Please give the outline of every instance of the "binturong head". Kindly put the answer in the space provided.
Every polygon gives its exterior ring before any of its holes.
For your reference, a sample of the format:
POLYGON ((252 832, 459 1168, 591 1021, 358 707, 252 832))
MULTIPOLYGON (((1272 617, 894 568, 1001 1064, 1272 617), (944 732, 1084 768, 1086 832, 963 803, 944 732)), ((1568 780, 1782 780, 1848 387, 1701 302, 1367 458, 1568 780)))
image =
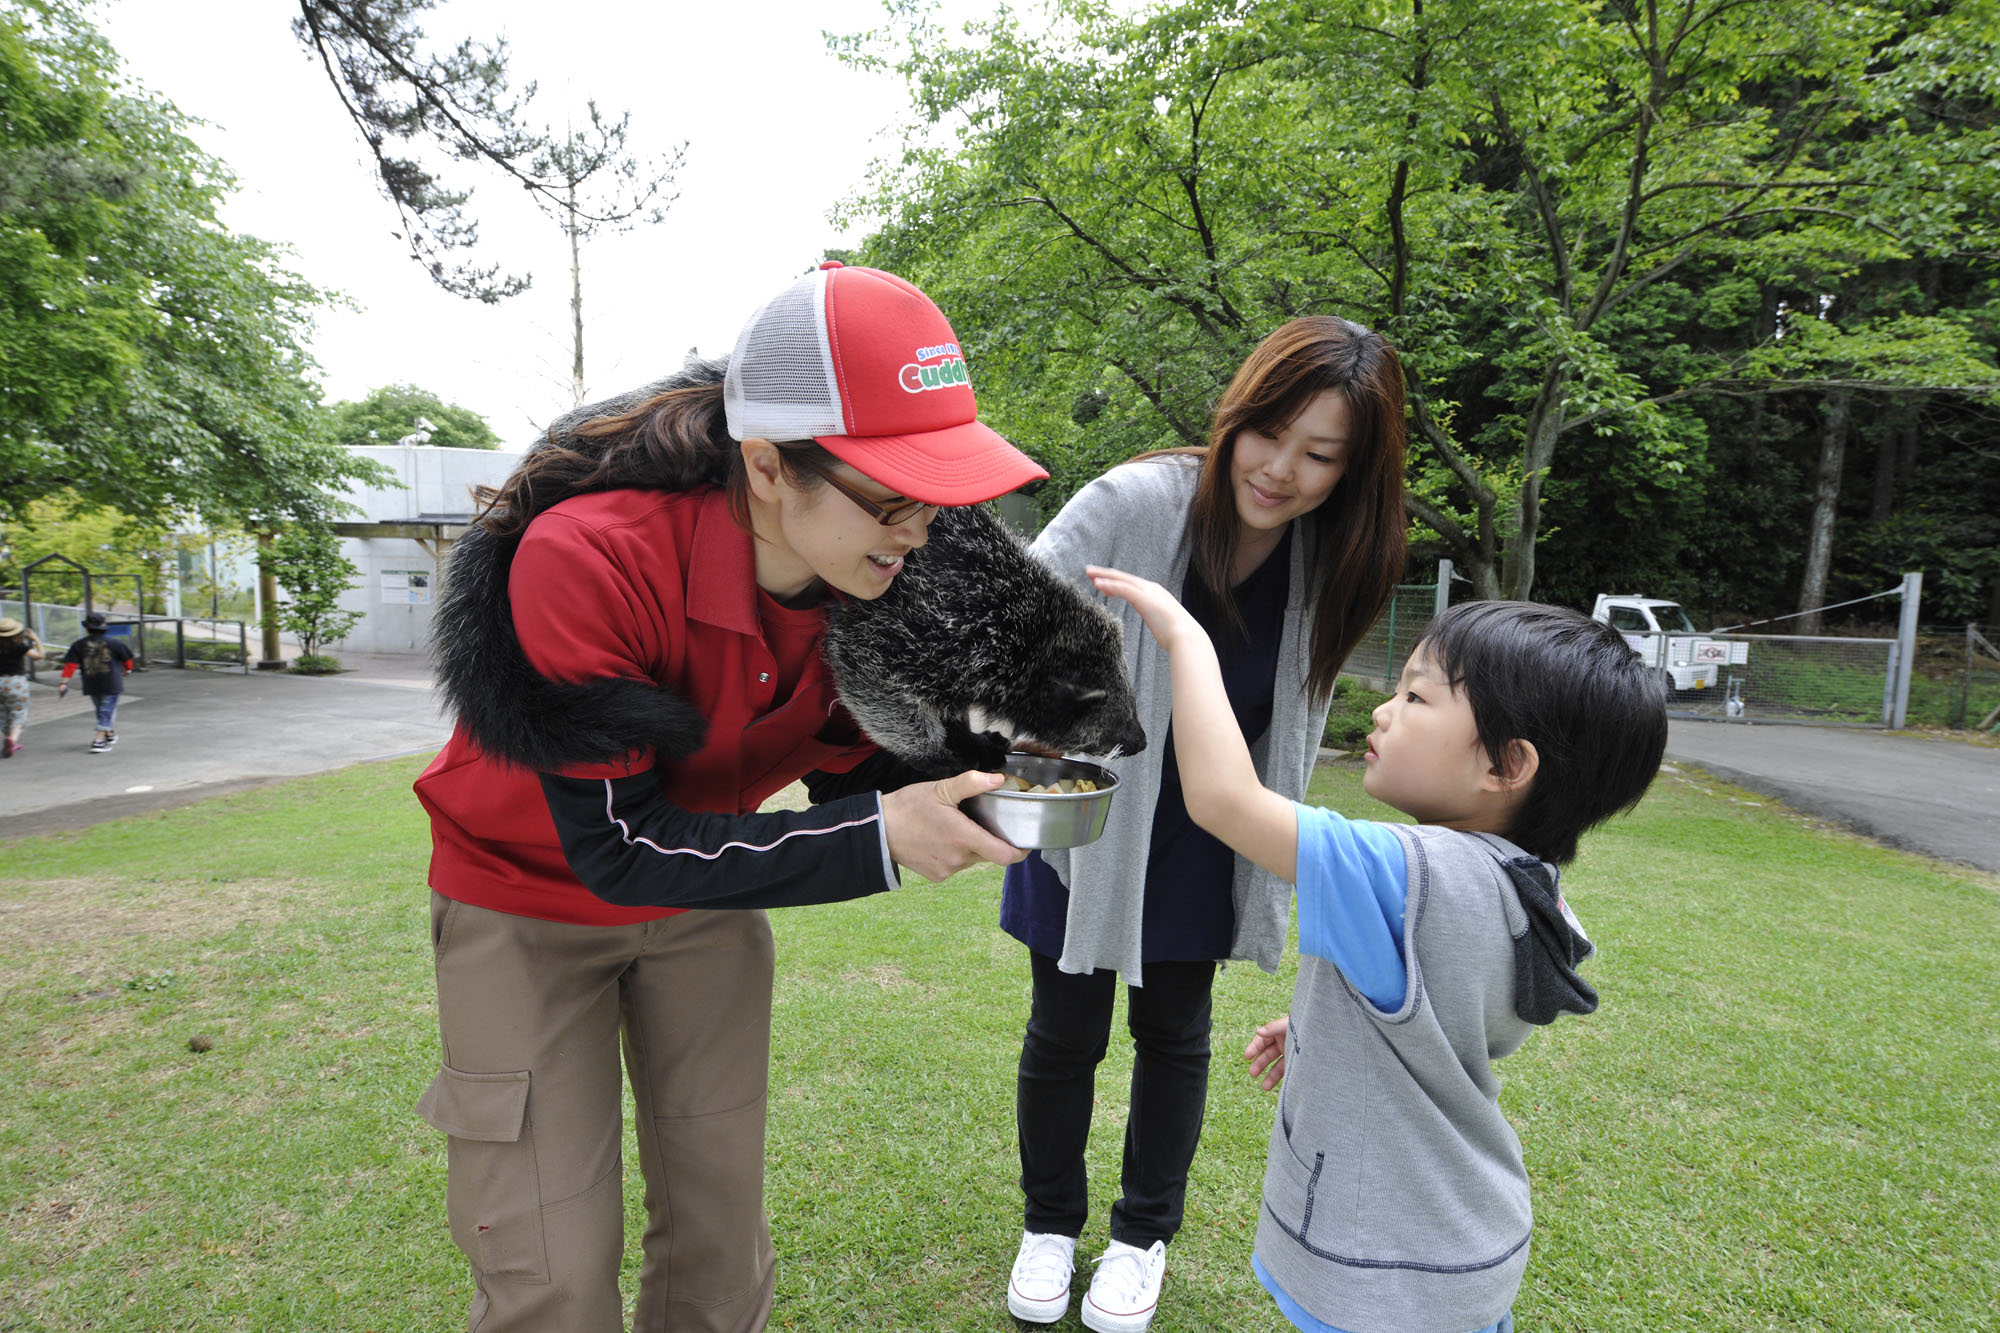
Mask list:
POLYGON ((1500 834, 1546 862, 1563 865, 1575 857, 1581 833, 1638 802, 1659 769, 1668 732, 1661 685, 1614 630, 1570 609, 1526 602, 1482 601, 1452 607, 1431 622, 1405 668, 1396 695, 1376 710, 1363 789, 1426 823, 1500 834))

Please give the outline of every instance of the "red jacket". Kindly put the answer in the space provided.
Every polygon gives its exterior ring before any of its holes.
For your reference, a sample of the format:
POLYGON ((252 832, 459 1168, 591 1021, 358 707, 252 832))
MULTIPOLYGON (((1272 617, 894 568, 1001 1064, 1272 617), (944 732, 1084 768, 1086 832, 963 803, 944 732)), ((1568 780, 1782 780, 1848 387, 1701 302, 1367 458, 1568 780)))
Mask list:
MULTIPOLYGON (((705 489, 683 493, 625 489, 570 498, 533 519, 513 553, 504 579, 513 628, 529 665, 544 678, 579 685, 613 679, 643 682, 686 701, 708 724, 700 748, 678 759, 640 745, 610 762, 568 764, 553 774, 496 759, 473 741, 464 722, 415 785, 433 824, 432 888, 449 897, 504 912, 572 923, 621 924, 658 918, 682 906, 760 906, 842 899, 895 886, 875 792, 794 813, 753 815, 767 797, 813 770, 845 771, 875 750, 840 708, 819 651, 823 612, 782 608, 755 586, 753 539, 735 523, 723 492, 705 489)), ((487 544, 475 549, 505 559, 505 549, 487 544)))

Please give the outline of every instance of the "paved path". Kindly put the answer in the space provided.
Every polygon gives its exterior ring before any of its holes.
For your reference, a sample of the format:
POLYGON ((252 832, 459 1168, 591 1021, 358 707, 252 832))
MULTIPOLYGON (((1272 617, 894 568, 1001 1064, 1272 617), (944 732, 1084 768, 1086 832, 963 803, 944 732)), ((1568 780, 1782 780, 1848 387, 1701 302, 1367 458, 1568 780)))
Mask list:
POLYGON ((94 728, 90 702, 74 690, 62 701, 55 698, 56 671, 44 671, 34 687, 20 754, 0 762, 0 838, 89 825, 116 816, 172 806, 226 791, 442 746, 450 730, 439 714, 425 657, 341 654, 348 671, 329 677, 297 677, 281 672, 233 673, 156 667, 130 675, 117 718, 118 745, 101 755, 88 752, 94 728))
MULTIPOLYGON (((71 828, 255 785, 370 760, 435 750, 450 733, 437 708, 426 660, 420 656, 342 654, 346 673, 313 679, 280 673, 241 674, 156 668, 132 675, 119 716, 120 744, 102 756, 87 752, 93 730, 88 702, 76 693, 56 701, 51 671, 34 688, 23 753, 0 763, 0 838, 71 828)), ((2000 872, 2000 749, 1941 739, 1819 728, 1676 721, 1671 724, 1668 756, 1896 846, 2000 872)))
POLYGON ((1778 798, 1794 808, 1824 818, 1892 846, 2000 872, 2000 749, 1942 738, 1829 728, 1673 720, 1669 727, 1668 759, 1699 767, 1730 782, 1778 798))

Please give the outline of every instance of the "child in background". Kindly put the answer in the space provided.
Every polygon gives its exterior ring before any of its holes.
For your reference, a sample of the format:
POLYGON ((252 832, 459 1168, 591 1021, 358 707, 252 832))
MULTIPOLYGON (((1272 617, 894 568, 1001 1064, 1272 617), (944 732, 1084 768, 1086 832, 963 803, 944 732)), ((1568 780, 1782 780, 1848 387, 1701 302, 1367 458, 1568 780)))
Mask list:
POLYGON ((70 677, 81 668, 83 692, 94 702, 97 732, 90 746, 91 753, 101 754, 116 744, 115 715, 122 694, 124 676, 134 658, 132 652, 123 642, 109 637, 106 632, 106 619, 101 613, 91 612, 82 619, 86 634, 71 644, 63 660, 62 678, 58 686, 58 698, 66 694, 70 677))
POLYGON ((1490 1065, 1562 1012, 1591 1013, 1597 998, 1575 969, 1593 948, 1559 894, 1557 867, 1573 859, 1581 832, 1639 801, 1659 766, 1668 732, 1661 689, 1616 632, 1571 610, 1531 603, 1477 602, 1451 608, 1433 620, 1406 666, 1396 695, 1375 711, 1363 790, 1419 820, 1417 826, 1360 821, 1285 799, 1263 787, 1225 697, 1215 652, 1199 625, 1163 587, 1113 569, 1091 569, 1098 590, 1131 602, 1170 657, 1179 761, 1190 816, 1241 855, 1296 884, 1301 957, 1291 1016, 1260 1028, 1246 1055, 1268 1089, 1284 1079, 1267 1165, 1252 1267, 1287 1317, 1307 1333, 1506 1333, 1529 1249, 1532 1210, 1519 1141, 1497 1105, 1500 1083, 1490 1065))

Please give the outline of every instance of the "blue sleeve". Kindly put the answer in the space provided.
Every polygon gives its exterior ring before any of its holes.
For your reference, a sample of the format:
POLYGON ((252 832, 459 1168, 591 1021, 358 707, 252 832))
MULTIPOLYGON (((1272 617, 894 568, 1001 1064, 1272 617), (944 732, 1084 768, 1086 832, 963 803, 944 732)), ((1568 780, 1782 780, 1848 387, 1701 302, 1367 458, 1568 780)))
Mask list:
POLYGON ((1408 985, 1403 955, 1407 865, 1402 843, 1387 826, 1370 821, 1351 821, 1332 810, 1296 803, 1299 830, 1296 878, 1301 952, 1334 962, 1349 982, 1381 1010, 1391 1012, 1401 1008, 1408 985))

